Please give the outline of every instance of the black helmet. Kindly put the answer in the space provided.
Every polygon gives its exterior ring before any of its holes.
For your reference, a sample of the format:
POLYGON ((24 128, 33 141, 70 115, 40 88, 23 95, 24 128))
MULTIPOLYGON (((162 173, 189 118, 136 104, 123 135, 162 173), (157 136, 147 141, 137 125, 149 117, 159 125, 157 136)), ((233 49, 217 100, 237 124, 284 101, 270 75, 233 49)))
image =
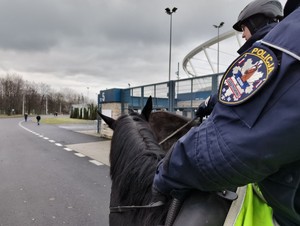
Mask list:
POLYGON ((277 0, 254 0, 245 7, 241 12, 238 17, 238 20, 233 26, 234 29, 241 32, 242 30, 241 26, 244 22, 246 20, 254 15, 259 14, 263 15, 268 18, 275 19, 279 19, 283 17, 283 11, 281 3, 277 0))

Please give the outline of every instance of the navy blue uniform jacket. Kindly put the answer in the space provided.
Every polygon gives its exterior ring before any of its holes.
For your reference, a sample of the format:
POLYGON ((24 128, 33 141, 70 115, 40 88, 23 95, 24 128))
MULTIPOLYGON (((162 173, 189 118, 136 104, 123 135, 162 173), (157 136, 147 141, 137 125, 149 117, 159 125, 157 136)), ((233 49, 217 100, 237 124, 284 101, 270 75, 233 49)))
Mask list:
MULTIPOLYGON (((191 189, 199 189, 205 191, 216 191, 244 185, 257 181, 269 205, 273 208, 275 216, 281 225, 300 225, 300 81, 300 8, 283 20, 259 42, 254 43, 254 48, 262 49, 261 56, 266 59, 265 68, 274 64, 278 65, 266 79, 264 85, 239 102, 224 102, 220 93, 218 102, 209 118, 198 127, 193 128, 173 146, 171 156, 159 164, 154 180, 154 187, 164 194, 169 194, 172 190, 191 189), (268 62, 267 55, 272 52, 276 58, 274 62, 268 62), (268 50, 264 54, 263 50, 268 50)), ((254 65, 256 69, 262 66, 258 63, 254 65)), ((219 92, 224 88, 221 83, 219 92)), ((253 47, 250 51, 254 52, 253 47)))

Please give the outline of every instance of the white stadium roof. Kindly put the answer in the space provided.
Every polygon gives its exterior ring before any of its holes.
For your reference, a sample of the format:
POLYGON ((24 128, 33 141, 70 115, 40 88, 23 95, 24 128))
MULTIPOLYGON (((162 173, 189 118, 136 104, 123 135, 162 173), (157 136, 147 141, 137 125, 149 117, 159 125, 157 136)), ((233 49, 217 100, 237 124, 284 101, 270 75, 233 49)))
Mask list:
POLYGON ((241 36, 241 33, 232 30, 227 32, 213 38, 207 41, 195 48, 187 54, 183 60, 183 68, 187 75, 192 77, 210 74, 217 73, 218 63, 218 41, 219 43, 219 72, 224 72, 234 59, 239 56, 237 52, 236 52, 243 43, 241 36))

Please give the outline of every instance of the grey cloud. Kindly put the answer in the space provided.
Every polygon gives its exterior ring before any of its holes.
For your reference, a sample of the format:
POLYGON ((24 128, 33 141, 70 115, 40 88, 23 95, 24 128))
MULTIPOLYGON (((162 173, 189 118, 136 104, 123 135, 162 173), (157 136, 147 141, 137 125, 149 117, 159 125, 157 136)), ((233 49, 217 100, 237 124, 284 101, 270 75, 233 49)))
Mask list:
POLYGON ((169 28, 170 17, 163 11, 167 7, 177 6, 178 10, 173 16, 172 71, 172 77, 177 68, 177 63, 182 61, 185 55, 198 45, 216 36, 216 29, 211 26, 224 20, 225 24, 221 32, 230 30, 237 17, 239 12, 250 0, 212 0, 208 1, 200 0, 65 0, 0 0, 0 76, 6 72, 15 71, 24 76, 26 80, 42 79, 44 83, 50 82, 55 87, 71 86, 77 89, 88 86, 97 89, 127 86, 129 82, 133 85, 166 81, 168 70, 169 38, 169 28))

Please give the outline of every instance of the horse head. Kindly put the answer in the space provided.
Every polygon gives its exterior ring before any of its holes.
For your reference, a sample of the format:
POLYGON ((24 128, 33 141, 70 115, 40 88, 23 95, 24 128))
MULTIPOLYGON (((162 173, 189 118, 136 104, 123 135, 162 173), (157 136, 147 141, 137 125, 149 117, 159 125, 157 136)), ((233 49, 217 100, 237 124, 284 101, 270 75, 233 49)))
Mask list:
MULTIPOLYGON (((128 114, 122 115, 116 120, 102 114, 98 112, 100 116, 114 132, 111 142, 110 159, 110 175, 112 181, 110 203, 110 207, 115 210, 125 206, 144 206, 150 203, 152 199, 152 184, 157 165, 164 158, 167 148, 163 148, 158 142, 158 138, 162 139, 167 137, 177 129, 188 122, 190 120, 168 112, 152 112, 152 99, 150 95, 145 106, 142 110, 141 114, 130 110, 128 114)), ((170 200, 163 206, 147 209, 143 208, 133 209, 123 212, 111 212, 109 218, 110 226, 122 226, 129 225, 136 226, 143 225, 147 226, 164 224, 170 203, 170 200)), ((201 194, 196 200, 194 196, 189 199, 193 202, 188 206, 194 206, 195 200, 206 204, 205 200, 212 200, 209 194, 201 194)), ((169 140, 168 147, 183 135, 195 123, 189 123, 187 127, 169 140)), ((184 225, 192 218, 180 217, 177 225, 184 225), (183 223, 180 219, 184 219, 183 223)), ((190 216, 185 213, 193 211, 191 208, 183 208, 182 216, 190 216)), ((199 209, 195 209, 195 215, 199 215, 199 209)), ((202 211, 206 217, 210 211, 202 211)), ((197 218, 196 225, 202 221, 197 218)), ((214 205, 212 209, 217 209, 214 205)), ((220 224, 211 224, 215 226, 220 224)))
MULTIPOLYGON (((110 157, 110 174, 112 182, 110 205, 112 207, 128 205, 144 205, 150 203, 152 196, 151 188, 157 164, 165 156, 165 152, 161 148, 154 133, 153 132, 148 121, 152 110, 152 99, 150 95, 145 106, 140 114, 132 111, 127 114, 122 115, 116 120, 99 113, 100 116, 108 125, 114 131, 111 142, 110 157)), ((160 207, 152 210, 146 210, 142 209, 120 213, 110 212, 110 225, 142 225, 149 216, 155 216, 148 221, 155 221, 157 225, 163 222, 157 216, 164 212, 160 207), (133 224, 134 220, 137 223, 133 224)))

